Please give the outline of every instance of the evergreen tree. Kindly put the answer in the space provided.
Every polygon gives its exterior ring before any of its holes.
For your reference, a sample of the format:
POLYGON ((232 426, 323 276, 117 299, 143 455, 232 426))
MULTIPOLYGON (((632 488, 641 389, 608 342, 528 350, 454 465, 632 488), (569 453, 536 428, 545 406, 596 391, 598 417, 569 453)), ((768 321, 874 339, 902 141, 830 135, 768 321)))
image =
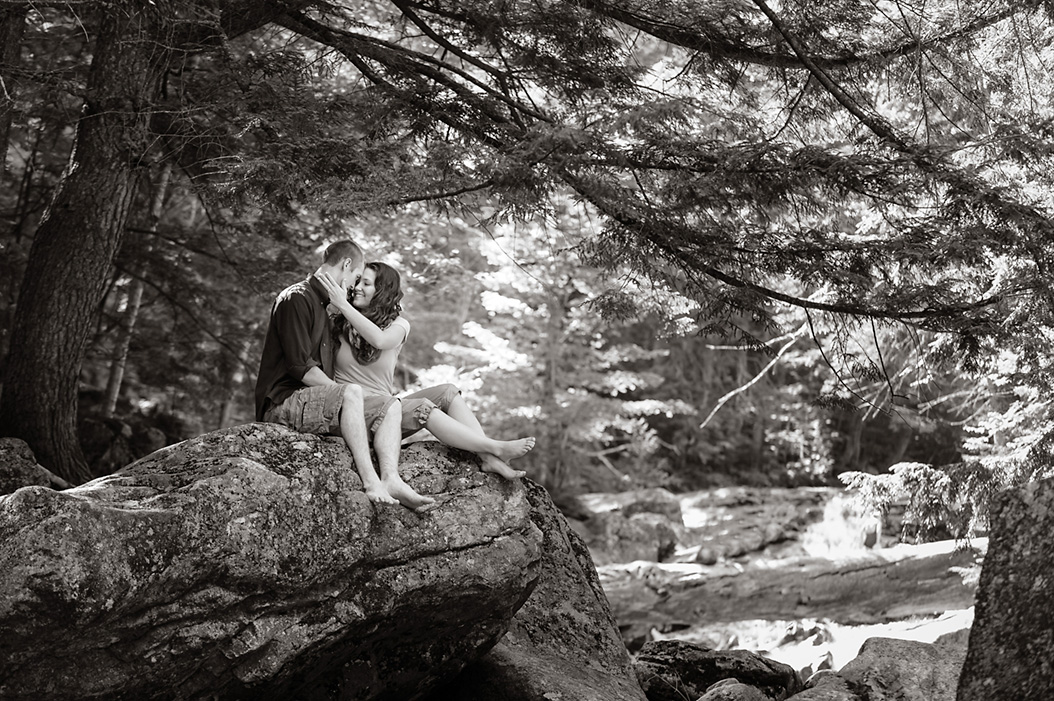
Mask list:
MULTIPOLYGON (((215 211, 247 200, 286 213, 313 211, 328 232, 344 217, 415 201, 450 200, 471 208, 486 194, 510 217, 544 213, 556 193, 569 192, 594 206, 604 224, 578 251, 588 265, 649 277, 694 299, 715 330, 729 331, 746 318, 777 338, 778 315, 786 304, 816 315, 868 317, 948 334, 955 354, 974 364, 998 344, 1027 357, 1050 322, 1050 91, 1050 3, 937 2, 921 8, 903 3, 735 3, 403 1, 360 4, 242 0, 228 4, 96 2, 85 17, 64 6, 5 3, 4 32, 25 8, 22 56, 5 51, 0 76, 19 76, 17 99, 41 93, 22 67, 55 50, 45 26, 74 27, 86 38, 85 52, 70 52, 62 87, 83 101, 70 163, 32 240, 11 329, 0 408, 3 433, 27 438, 43 463, 76 480, 85 476, 73 439, 73 406, 79 371, 133 207, 148 212, 136 178, 150 163, 172 158, 215 211)), ((30 128, 26 111, 14 111, 10 141, 24 154, 30 128)))

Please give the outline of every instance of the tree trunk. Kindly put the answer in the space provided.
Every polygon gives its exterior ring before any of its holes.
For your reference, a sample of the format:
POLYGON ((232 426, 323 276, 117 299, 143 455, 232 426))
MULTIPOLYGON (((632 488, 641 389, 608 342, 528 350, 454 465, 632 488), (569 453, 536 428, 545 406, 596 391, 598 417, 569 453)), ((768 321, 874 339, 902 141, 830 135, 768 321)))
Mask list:
POLYGON ((21 47, 28 5, 5 8, 0 8, 0 65, 4 69, 0 74, 0 165, 0 170, 6 172, 7 166, 6 157, 10 139, 10 131, 14 111, 15 83, 13 75, 15 69, 20 65, 21 47))
POLYGON ((236 364, 228 375, 228 387, 227 394, 221 405, 216 428, 220 429, 225 428, 232 424, 233 411, 238 397, 243 394, 244 387, 242 386, 245 381, 247 374, 246 370, 249 366, 249 354, 253 347, 252 338, 247 338, 243 342, 236 364))
MULTIPOLYGON (((107 384, 102 412, 104 417, 111 417, 115 411, 127 363, 127 359, 138 316, 144 290, 143 271, 141 264, 137 273, 133 275, 132 288, 128 294, 125 316, 111 362, 110 372, 107 384)), ((148 231, 156 232, 162 212, 163 203, 167 193, 171 172, 171 165, 165 162, 155 186, 150 209, 148 231)))
POLYGON ((161 25, 155 4, 107 3, 100 20, 83 113, 78 122, 75 144, 65 176, 35 236, 19 294, 0 406, 0 432, 25 439, 41 464, 74 484, 92 478, 77 440, 76 403, 80 366, 115 253, 119 248, 135 190, 136 178, 149 143, 147 127, 151 103, 167 62, 169 42, 157 30, 161 25))
POLYGON ((102 416, 111 417, 115 412, 126 368, 128 355, 139 311, 144 290, 144 284, 141 276, 142 271, 132 279, 132 287, 127 296, 126 307, 124 321, 120 328, 117 344, 112 357, 102 410, 102 416))

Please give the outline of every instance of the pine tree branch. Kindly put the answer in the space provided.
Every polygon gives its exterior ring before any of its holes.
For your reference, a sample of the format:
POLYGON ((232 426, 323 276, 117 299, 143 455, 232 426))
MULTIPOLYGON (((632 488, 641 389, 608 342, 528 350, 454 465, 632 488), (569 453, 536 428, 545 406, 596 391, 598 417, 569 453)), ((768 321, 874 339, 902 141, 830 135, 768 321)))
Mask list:
MULTIPOLYGON (((724 28, 714 26, 703 17, 680 18, 676 21, 635 11, 622 4, 600 0, 570 0, 580 6, 639 30, 669 43, 719 59, 778 68, 806 68, 799 55, 764 49, 761 44, 753 45, 730 38, 724 28)), ((884 61, 928 50, 947 43, 972 36, 1019 13, 1036 9, 1044 5, 1043 0, 1025 0, 1018 3, 1009 3, 1003 8, 977 17, 962 26, 926 40, 909 36, 908 40, 887 48, 860 54, 848 52, 841 55, 811 55, 811 63, 826 69, 842 68, 884 61)))
MULTIPOLYGON (((889 122, 878 114, 865 108, 833 79, 827 72, 813 61, 806 46, 785 24, 764 0, 753 0, 810 72, 838 103, 885 143, 906 156, 921 170, 946 184, 955 192, 968 194, 993 210, 1007 221, 1023 221, 1030 234, 1038 234, 1038 240, 1044 242, 1054 238, 1054 222, 1036 207, 1007 199, 992 186, 976 178, 972 178, 948 162, 946 158, 932 149, 922 147, 897 131, 889 122)), ((1042 278, 1050 267, 1049 256, 1044 246, 1022 239, 1010 243, 1020 245, 1030 254, 1042 278)), ((1045 295, 1053 302, 1051 291, 1046 290, 1045 295)))
POLYGON ((803 324, 798 330, 793 333, 789 341, 781 347, 767 365, 746 383, 723 395, 698 427, 699 430, 703 429, 726 403, 736 396, 744 392, 763 378, 771 368, 775 366, 786 352, 800 339, 807 327, 803 324))
POLYGON ((633 214, 624 200, 615 201, 596 192, 585 179, 566 169, 558 169, 559 175, 565 182, 600 211, 628 231, 648 241, 663 258, 680 266, 684 273, 691 276, 701 274, 735 288, 751 291, 765 298, 799 308, 865 318, 874 318, 916 322, 943 319, 955 319, 966 313, 995 305, 1004 300, 1004 295, 994 295, 962 304, 946 305, 934 305, 923 309, 905 310, 889 309, 859 305, 826 303, 794 296, 742 279, 701 261, 693 260, 677 247, 668 232, 677 230, 674 224, 633 214))
POLYGON ((410 76, 423 76, 449 89, 469 104, 484 112, 496 123, 506 121, 506 116, 497 113, 464 85, 447 77, 446 72, 453 74, 482 90, 484 94, 504 104, 511 110, 543 122, 551 122, 549 117, 495 89, 476 77, 450 63, 387 41, 361 34, 332 28, 299 13, 290 13, 276 19, 276 23, 288 29, 339 51, 345 55, 354 54, 362 58, 376 61, 397 75, 410 76))

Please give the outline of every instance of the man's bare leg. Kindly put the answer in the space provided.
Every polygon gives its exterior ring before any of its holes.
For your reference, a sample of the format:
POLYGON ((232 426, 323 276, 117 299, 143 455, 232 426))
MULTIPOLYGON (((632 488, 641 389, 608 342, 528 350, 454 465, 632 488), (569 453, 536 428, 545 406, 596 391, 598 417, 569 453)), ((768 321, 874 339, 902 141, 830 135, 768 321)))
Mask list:
POLYGON ((345 385, 340 416, 340 425, 341 433, 351 453, 367 497, 373 502, 396 504, 396 500, 385 488, 374 467, 371 459, 367 432, 364 419, 362 392, 358 385, 345 385))
POLYGON ((401 402, 395 401, 390 406, 374 435, 374 449, 377 455, 381 484, 388 494, 404 506, 415 511, 422 510, 435 502, 433 498, 419 494, 403 481, 398 472, 401 440, 401 402))
POLYGON ((488 437, 472 411, 459 395, 450 404, 446 413, 436 409, 431 412, 426 426, 433 435, 447 445, 477 453, 481 457, 483 470, 496 473, 507 479, 516 479, 524 476, 526 472, 511 468, 506 461, 521 457, 535 446, 535 437, 528 437, 512 440, 498 440, 488 437))

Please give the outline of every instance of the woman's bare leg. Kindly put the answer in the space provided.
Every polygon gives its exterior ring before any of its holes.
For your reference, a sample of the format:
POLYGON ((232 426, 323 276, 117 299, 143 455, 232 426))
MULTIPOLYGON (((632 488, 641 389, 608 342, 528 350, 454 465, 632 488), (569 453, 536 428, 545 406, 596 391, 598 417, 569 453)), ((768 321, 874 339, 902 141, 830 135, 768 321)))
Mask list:
POLYGON ((467 421, 461 421, 437 408, 432 410, 426 423, 426 427, 437 439, 449 446, 473 452, 481 457, 483 470, 498 474, 507 479, 515 479, 525 476, 525 472, 511 468, 506 461, 523 455, 533 447, 535 439, 531 437, 510 441, 495 440, 487 436, 470 410, 460 397, 449 407, 464 417, 466 413, 471 418, 467 421), (459 403, 463 409, 454 407, 459 403))
POLYGON ((469 428, 485 438, 493 444, 494 449, 489 451, 501 460, 506 461, 521 457, 532 449, 536 443, 533 436, 512 440, 497 440, 489 438, 472 411, 462 397, 458 395, 453 399, 445 413, 458 422, 469 428))

